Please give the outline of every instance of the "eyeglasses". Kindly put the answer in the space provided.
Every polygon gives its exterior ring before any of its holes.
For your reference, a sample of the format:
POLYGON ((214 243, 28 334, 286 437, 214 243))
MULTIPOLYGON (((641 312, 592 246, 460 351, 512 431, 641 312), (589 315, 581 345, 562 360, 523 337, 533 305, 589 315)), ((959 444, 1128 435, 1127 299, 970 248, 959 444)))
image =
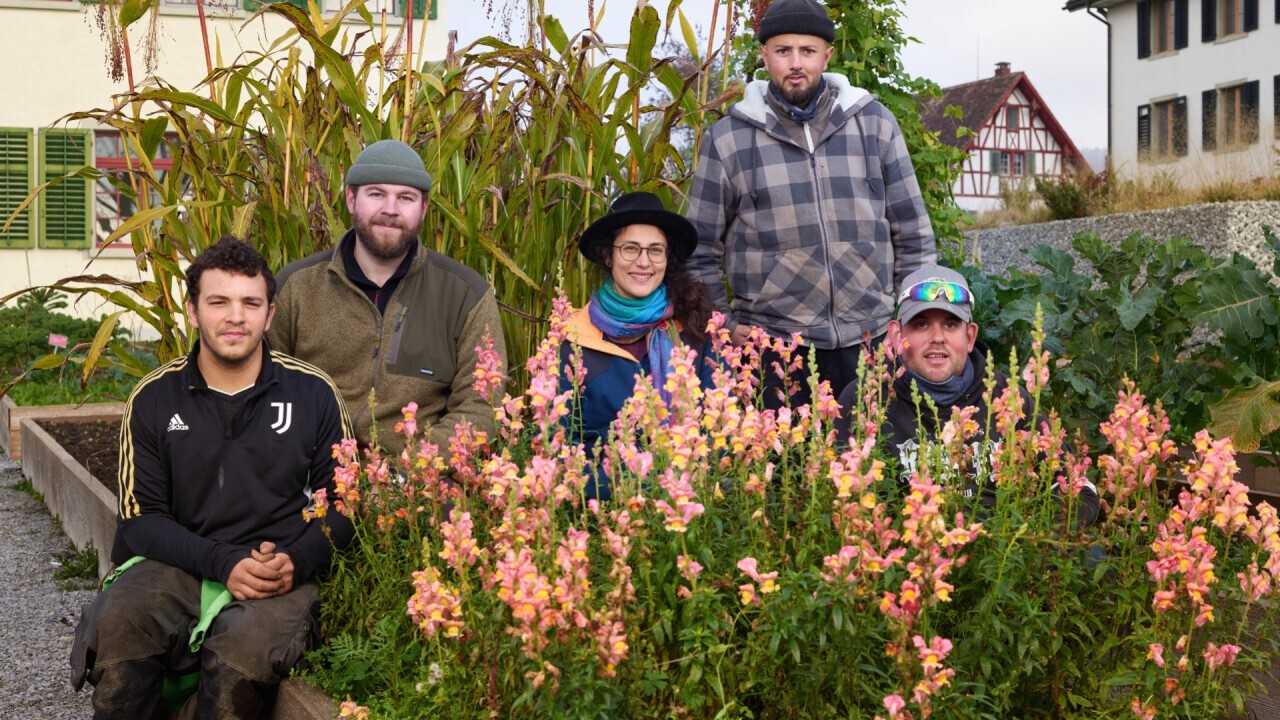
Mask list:
POLYGON ((633 243, 612 246, 616 250, 623 260, 630 262, 638 259, 642 251, 646 252, 651 262, 657 264, 661 264, 667 262, 667 247, 663 245, 652 245, 644 247, 633 243))
POLYGON ((899 303, 909 300, 930 302, 942 298, 953 304, 972 304, 972 295, 969 289, 963 285, 936 278, 932 278, 913 285, 903 290, 899 297, 899 303))

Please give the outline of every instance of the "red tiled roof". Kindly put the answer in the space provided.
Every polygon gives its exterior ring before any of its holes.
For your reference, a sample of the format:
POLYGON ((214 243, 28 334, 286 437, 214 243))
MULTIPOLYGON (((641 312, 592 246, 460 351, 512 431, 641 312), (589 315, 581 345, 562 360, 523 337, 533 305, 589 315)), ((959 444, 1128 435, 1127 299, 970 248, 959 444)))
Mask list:
POLYGON ((1019 89, 1031 105, 1033 111, 1044 123, 1046 128, 1062 148, 1067 158, 1082 158, 1079 150, 1058 122, 1024 72, 1019 71, 945 88, 940 97, 920 101, 921 118, 926 130, 939 132, 939 138, 942 142, 968 152, 976 141, 978 131, 992 119, 1015 89, 1019 89), (962 122, 943 114, 949 104, 962 108, 962 122), (956 132, 961 125, 974 130, 974 135, 958 139, 956 132))
POLYGON ((973 138, 958 138, 955 133, 959 127, 966 126, 976 131, 999 109, 1014 87, 1023 76, 1023 72, 1012 72, 1006 75, 990 77, 980 80, 944 88, 941 97, 927 99, 921 102, 921 119, 926 129, 939 132, 939 139, 946 144, 962 149, 967 149, 973 138), (961 107, 963 122, 944 115, 944 111, 950 105, 961 107))

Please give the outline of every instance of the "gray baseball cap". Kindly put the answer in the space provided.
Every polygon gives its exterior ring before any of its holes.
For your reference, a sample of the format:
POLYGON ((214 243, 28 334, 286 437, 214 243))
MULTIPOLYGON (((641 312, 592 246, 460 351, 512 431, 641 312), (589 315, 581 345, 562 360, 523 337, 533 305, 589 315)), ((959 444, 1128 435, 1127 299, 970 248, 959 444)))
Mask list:
POLYGON ((972 314, 972 295, 965 277, 954 270, 936 265, 928 265, 913 272, 903 281, 898 298, 897 319, 905 324, 921 312, 931 309, 942 309, 967 322, 971 322, 972 314), (959 286, 964 291, 959 294, 962 302, 953 302, 951 298, 956 297, 956 293, 941 285, 959 286), (936 287, 932 283, 942 284, 936 287))

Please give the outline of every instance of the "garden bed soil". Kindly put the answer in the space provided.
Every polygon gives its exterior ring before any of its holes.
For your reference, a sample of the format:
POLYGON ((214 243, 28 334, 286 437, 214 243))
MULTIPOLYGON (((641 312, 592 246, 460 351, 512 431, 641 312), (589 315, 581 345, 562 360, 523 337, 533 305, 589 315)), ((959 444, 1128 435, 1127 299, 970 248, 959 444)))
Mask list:
POLYGON ((10 459, 17 461, 22 459, 21 444, 20 421, 24 418, 32 418, 56 421, 87 418, 112 420, 117 419, 123 415, 125 404, 120 402, 98 402, 67 405, 19 406, 7 395, 0 399, 0 447, 9 455, 10 459))
POLYGON ((119 439, 119 421, 94 420, 88 421, 57 421, 43 420, 38 423, 67 453, 88 470, 91 476, 114 495, 117 490, 119 439))

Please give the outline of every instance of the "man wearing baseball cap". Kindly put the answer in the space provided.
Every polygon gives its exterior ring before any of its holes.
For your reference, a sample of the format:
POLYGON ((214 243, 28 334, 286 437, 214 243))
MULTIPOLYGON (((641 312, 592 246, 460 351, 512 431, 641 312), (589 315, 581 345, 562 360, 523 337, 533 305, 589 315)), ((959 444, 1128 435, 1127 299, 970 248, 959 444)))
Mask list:
MULTIPOLYGON (((974 463, 987 463, 1002 438, 986 438, 988 410, 986 402, 987 348, 978 338, 979 327, 972 322, 973 295, 963 275, 949 268, 930 264, 913 272, 903 282, 894 319, 889 324, 886 340, 906 370, 894 379, 885 422, 880 434, 900 460, 901 483, 906 483, 915 470, 920 439, 936 440, 941 427, 952 417, 953 410, 974 406, 978 434, 969 440, 974 463), (933 403, 916 405, 912 398, 913 386, 933 403)), ((849 435, 847 409, 856 405, 861 388, 855 380, 840 395, 841 416, 837 424, 838 443, 847 443, 849 435)), ((966 497, 979 497, 983 505, 992 506, 997 492, 990 479, 979 487, 977 468, 972 465, 965 470, 969 480, 963 492, 966 497)), ((1096 521, 1099 503, 1095 487, 1089 482, 1079 495, 1078 518, 1082 526, 1096 521)), ((1024 411, 1017 430, 1038 429, 1042 418, 1031 417, 1034 406, 1029 393, 1020 389, 1024 411)), ((1001 397, 1008 385, 1008 377, 997 369, 991 398, 1001 397)))
POLYGON ((479 430, 490 431, 494 417, 490 402, 472 389, 479 347, 487 335, 505 362, 505 346, 494 291, 479 273, 448 257, 423 247, 420 241, 432 180, 416 150, 397 140, 382 140, 369 145, 356 159, 347 173, 345 199, 354 227, 333 247, 290 264, 280 273, 276 315, 268 336, 271 347, 316 365, 334 378, 353 417, 357 437, 362 446, 370 444, 374 425, 382 442, 394 441, 394 427, 407 403, 417 402, 419 424, 429 425, 428 440, 445 448, 457 422, 468 421, 479 430), (374 390, 372 413, 368 394, 374 390))

